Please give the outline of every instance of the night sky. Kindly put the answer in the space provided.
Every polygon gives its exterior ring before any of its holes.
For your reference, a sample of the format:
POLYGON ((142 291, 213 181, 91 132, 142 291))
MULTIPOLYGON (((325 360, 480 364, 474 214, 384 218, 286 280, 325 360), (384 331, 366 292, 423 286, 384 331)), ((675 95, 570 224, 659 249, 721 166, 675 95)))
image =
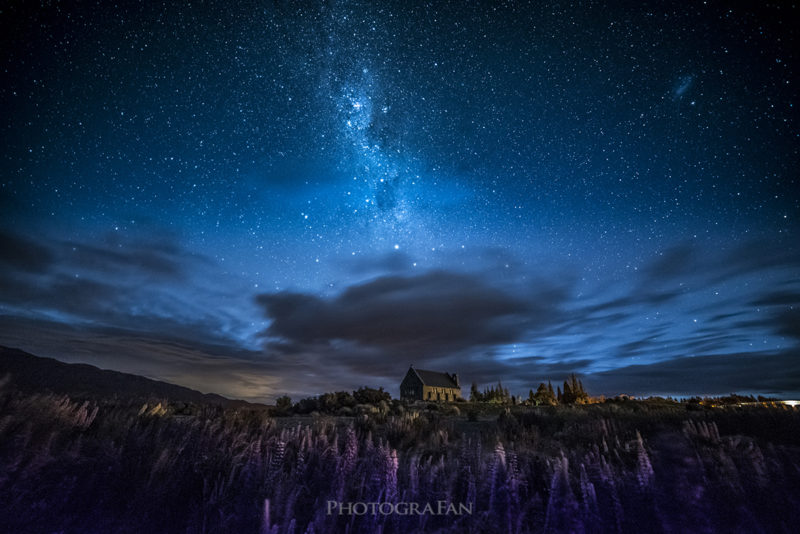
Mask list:
POLYGON ((781 2, 752 11, 718 2, 510 3, 344 1, 303 8, 289 2, 111 3, 12 2, 0 8, 2 52, 2 173, 0 177, 0 343, 68 361, 80 361, 254 401, 381 385, 395 395, 408 365, 458 373, 466 387, 501 381, 516 394, 576 371, 591 394, 675 395, 745 393, 800 396, 800 194, 797 92, 798 9, 781 2))

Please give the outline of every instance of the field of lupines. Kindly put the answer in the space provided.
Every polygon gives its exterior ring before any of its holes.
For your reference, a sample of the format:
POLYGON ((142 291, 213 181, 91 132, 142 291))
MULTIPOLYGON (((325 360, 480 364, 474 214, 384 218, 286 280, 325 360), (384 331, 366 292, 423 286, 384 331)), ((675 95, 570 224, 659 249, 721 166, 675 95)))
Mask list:
POLYGON ((456 408, 404 407, 396 402, 356 410, 364 413, 351 417, 274 417, 262 410, 224 410, 220 407, 85 401, 50 395, 23 395, 6 384, 0 392, 0 528, 4 532, 129 533, 482 532, 797 532, 793 516, 800 507, 800 412, 788 407, 755 407, 687 410, 687 405, 665 403, 658 405, 634 401, 571 407, 515 408, 468 418, 456 408), (472 514, 329 514, 329 502, 395 503, 450 503, 472 505, 472 514))

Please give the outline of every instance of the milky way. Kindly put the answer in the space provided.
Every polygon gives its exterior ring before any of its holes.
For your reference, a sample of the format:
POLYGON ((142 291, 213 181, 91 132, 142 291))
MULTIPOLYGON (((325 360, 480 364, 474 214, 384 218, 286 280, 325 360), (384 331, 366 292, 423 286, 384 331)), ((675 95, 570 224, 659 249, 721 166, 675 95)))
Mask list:
POLYGON ((468 382, 505 381, 517 394, 574 370, 595 393, 676 394, 747 392, 800 395, 800 274, 796 64, 797 10, 783 6, 754 11, 714 2, 698 5, 567 6, 553 3, 435 3, 337 2, 314 7, 212 2, 203 5, 69 6, 18 3, 2 9, 4 138, 0 206, 0 343, 71 361, 83 361, 235 396, 262 400, 377 384, 394 391, 408 364, 457 372, 468 382))

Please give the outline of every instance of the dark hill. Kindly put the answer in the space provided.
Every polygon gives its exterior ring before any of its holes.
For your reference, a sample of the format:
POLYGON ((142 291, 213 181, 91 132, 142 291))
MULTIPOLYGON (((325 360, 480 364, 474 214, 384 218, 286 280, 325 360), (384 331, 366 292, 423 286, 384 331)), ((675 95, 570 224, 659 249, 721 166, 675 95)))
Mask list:
POLYGON ((127 373, 101 369, 91 365, 66 363, 50 358, 39 357, 17 349, 0 346, 0 379, 8 374, 14 387, 24 392, 35 392, 48 391, 59 394, 67 394, 73 397, 98 399, 114 397, 124 399, 167 399, 172 401, 223 405, 227 407, 248 406, 252 404, 241 400, 234 400, 215 394, 205 394, 192 389, 127 373))

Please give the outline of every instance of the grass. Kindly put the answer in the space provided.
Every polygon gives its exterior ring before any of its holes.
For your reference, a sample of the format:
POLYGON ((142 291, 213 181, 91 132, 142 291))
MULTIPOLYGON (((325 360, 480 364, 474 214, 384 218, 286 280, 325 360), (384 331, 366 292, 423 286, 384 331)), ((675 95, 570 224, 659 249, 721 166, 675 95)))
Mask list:
POLYGON ((23 394, 7 383, 0 392, 0 525, 6 532, 232 533, 379 532, 793 532, 792 510, 800 509, 800 411, 788 407, 760 406, 691 409, 679 403, 623 402, 570 407, 483 407, 470 417, 468 404, 434 410, 392 402, 377 410, 347 417, 319 415, 276 417, 256 408, 225 409, 212 404, 190 405, 159 400, 143 404, 83 400, 47 394, 23 394), (326 501, 433 503, 439 500, 473 504, 473 515, 423 516, 377 515, 349 516, 327 515, 326 501))

